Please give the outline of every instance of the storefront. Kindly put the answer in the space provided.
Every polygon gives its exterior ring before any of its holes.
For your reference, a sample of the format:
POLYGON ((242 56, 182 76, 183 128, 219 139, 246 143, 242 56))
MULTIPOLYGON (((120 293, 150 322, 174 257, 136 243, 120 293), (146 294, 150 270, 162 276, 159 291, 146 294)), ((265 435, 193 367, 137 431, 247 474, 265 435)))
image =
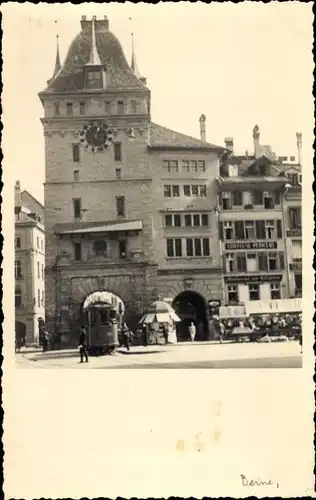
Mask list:
POLYGON ((225 286, 226 304, 232 304, 245 303, 252 301, 276 299, 280 299, 282 296, 282 280, 283 276, 282 274, 252 275, 243 274, 245 275, 229 276, 224 277, 225 286))

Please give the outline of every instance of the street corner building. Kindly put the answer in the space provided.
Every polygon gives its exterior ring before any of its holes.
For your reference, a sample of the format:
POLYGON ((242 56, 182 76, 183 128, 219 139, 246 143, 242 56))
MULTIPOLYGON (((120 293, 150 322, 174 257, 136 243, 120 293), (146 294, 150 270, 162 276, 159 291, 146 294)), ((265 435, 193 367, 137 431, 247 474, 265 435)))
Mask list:
POLYGON ((239 303, 266 298, 290 297, 301 290, 299 261, 288 258, 292 248, 301 246, 300 221, 300 182, 294 188, 289 175, 300 175, 300 162, 294 166, 273 157, 268 147, 260 146, 258 126, 254 130, 254 155, 234 156, 233 139, 227 139, 224 148, 206 141, 206 117, 202 114, 199 119, 200 138, 196 139, 151 122, 151 93, 147 82, 138 69, 133 43, 131 65, 127 62, 120 43, 110 30, 108 18, 88 20, 84 15, 81 20, 81 31, 71 43, 65 61, 61 65, 58 45, 54 72, 45 89, 39 94, 44 110, 43 125, 45 140, 46 171, 45 194, 46 268, 46 321, 57 326, 65 336, 70 336, 82 320, 83 305, 94 292, 109 292, 114 299, 124 302, 125 319, 133 330, 146 309, 156 298, 172 304, 183 321, 183 330, 192 317, 198 326, 197 338, 204 341, 212 336, 211 317, 221 304, 239 303))
POLYGON ((84 15, 81 20, 81 30, 70 46, 65 61, 61 65, 58 46, 54 76, 48 81, 46 89, 39 94, 44 110, 43 125, 45 140, 46 169, 45 194, 46 266, 46 322, 57 322, 64 335, 70 334, 81 321, 83 303, 92 293, 106 291, 124 302, 126 320, 133 329, 148 305, 158 298, 178 305, 179 309, 196 308, 207 333, 209 301, 221 301, 223 294, 222 271, 218 225, 217 198, 217 180, 222 155, 226 153, 225 148, 206 143, 204 115, 200 119, 200 140, 190 137, 151 122, 151 92, 137 67, 134 46, 131 64, 127 62, 120 43, 110 30, 107 17, 101 20, 94 17, 89 21, 84 15))
POLYGON ((23 338, 28 345, 37 344, 39 340, 38 321, 45 316, 45 242, 44 215, 44 207, 26 190, 21 191, 21 186, 18 180, 15 185, 15 267, 14 271, 15 275, 15 326, 16 334, 19 338, 23 338))

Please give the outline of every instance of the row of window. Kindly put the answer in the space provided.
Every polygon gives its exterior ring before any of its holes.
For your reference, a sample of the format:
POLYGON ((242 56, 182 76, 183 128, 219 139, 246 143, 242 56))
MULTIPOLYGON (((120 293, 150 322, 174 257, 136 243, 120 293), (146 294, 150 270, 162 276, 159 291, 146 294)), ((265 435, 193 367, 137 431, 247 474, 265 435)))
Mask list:
POLYGON ((281 196, 280 192, 271 192, 258 190, 250 191, 245 192, 236 190, 231 192, 224 192, 220 193, 219 197, 219 201, 220 207, 224 210, 230 210, 236 207, 244 207, 261 206, 266 209, 273 209, 276 205, 280 205, 281 201, 281 196))
MULTIPOLYGON (((98 257, 110 258, 110 256, 108 243, 104 240, 98 240, 93 243, 93 254, 98 257)), ((126 257, 127 251, 127 242, 124 238, 117 241, 117 252, 114 253, 121 259, 126 257)), ((82 261, 82 244, 79 242, 74 242, 73 247, 73 257, 75 261, 82 261)))
MULTIPOLYGON (((22 292, 21 288, 17 286, 16 288, 15 286, 15 308, 22 308, 24 304, 23 305, 22 296, 22 292)), ((38 289, 37 294, 37 306, 40 307, 44 307, 44 290, 42 290, 38 289)), ((36 302, 36 297, 34 300, 34 306, 36 302)))
POLYGON ((234 272, 247 272, 270 271, 284 270, 285 265, 284 260, 284 252, 238 252, 236 253, 225 253, 224 255, 225 269, 227 273, 234 272))
POLYGON ((282 221, 279 219, 275 220, 260 220, 255 221, 251 220, 241 221, 225 221, 220 223, 220 238, 226 240, 244 240, 267 239, 278 239, 282 238, 282 221))
MULTIPOLYGON (((112 102, 110 101, 105 101, 103 104, 103 113, 109 115, 114 114, 137 113, 138 109, 138 105, 137 100, 133 99, 129 101, 128 105, 123 101, 112 102)), ((74 102, 66 102, 66 116, 74 116, 74 102)), ((86 102, 82 101, 78 103, 79 111, 79 115, 85 116, 86 112, 86 102)), ((54 116, 61 116, 61 110, 59 102, 54 102, 54 116)))
POLYGON ((167 214, 164 219, 166 227, 181 227, 183 226, 188 227, 192 227, 209 226, 209 218, 208 214, 204 213, 203 214, 197 213, 193 214, 167 214))
MULTIPOLYGON (((125 217, 126 213, 126 211, 125 196, 117 196, 116 199, 116 215, 119 217, 125 217)), ((79 219, 81 219, 82 215, 82 213, 86 210, 82 208, 82 202, 81 198, 74 198, 73 201, 73 212, 74 218, 79 219)))
POLYGON ((209 238, 166 238, 166 247, 167 257, 206 257, 210 256, 210 243, 209 238))
MULTIPOLYGON (((122 144, 119 142, 115 142, 113 145, 114 157, 114 161, 119 162, 123 161, 122 160, 122 144)), ((81 154, 80 156, 81 149, 79 145, 80 144, 72 144, 72 154, 73 162, 78 163, 81 161, 81 154)))
MULTIPOLYGON (((15 260, 15 277, 16 279, 20 279, 23 277, 22 274, 22 265, 21 260, 15 260)), ((40 280, 40 278, 44 280, 44 265, 39 262, 37 262, 37 276, 40 280)))
MULTIPOLYGON (((228 303, 234 304, 239 303, 238 285, 228 285, 227 288, 228 303)), ((249 300, 260 300, 260 284, 249 284, 248 286, 249 300)), ((281 292, 279 283, 274 283, 276 284, 270 283, 270 297, 272 300, 281 299, 281 292)))
MULTIPOLYGON (((21 241, 21 237, 17 236, 15 238, 15 249, 21 249, 22 247, 21 241)), ((41 249, 43 252, 44 246, 43 240, 38 237, 37 238, 37 249, 41 249)))
MULTIPOLYGON (((186 197, 206 197, 206 185, 183 185, 183 195, 186 197)), ((178 185, 164 185, 164 197, 167 198, 172 198, 176 197, 176 198, 180 197, 180 186, 178 185)))
POLYGON ((180 170, 184 172, 194 172, 196 173, 201 172, 205 172, 205 160, 164 160, 163 163, 163 167, 165 171, 169 173, 172 172, 179 172, 180 170))
MULTIPOLYGON (((80 181, 80 171, 78 170, 74 170, 73 173, 73 181, 78 182, 80 181)), ((123 179, 122 178, 122 169, 118 168, 116 168, 115 171, 115 176, 117 180, 123 179)))

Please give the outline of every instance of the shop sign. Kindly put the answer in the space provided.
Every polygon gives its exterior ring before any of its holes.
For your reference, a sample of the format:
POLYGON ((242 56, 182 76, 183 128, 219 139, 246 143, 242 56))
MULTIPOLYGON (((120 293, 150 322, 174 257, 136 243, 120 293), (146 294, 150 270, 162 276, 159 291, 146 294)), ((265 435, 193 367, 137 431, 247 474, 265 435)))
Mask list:
POLYGON ((277 242, 275 241, 266 241, 262 242, 239 242, 225 243, 225 249, 228 250, 248 250, 273 249, 277 249, 277 242))
POLYGON ((228 283, 237 283, 241 284, 256 283, 271 282, 275 282, 282 281, 282 275, 254 275, 250 276, 244 275, 246 276, 235 276, 225 277, 225 282, 228 283))

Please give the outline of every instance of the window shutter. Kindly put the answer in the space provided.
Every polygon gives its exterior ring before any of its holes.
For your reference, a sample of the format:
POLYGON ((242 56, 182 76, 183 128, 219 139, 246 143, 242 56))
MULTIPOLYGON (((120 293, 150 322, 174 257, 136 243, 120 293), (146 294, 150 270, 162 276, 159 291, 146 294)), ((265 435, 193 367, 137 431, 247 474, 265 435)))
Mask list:
POLYGON ((276 205, 279 205, 281 201, 280 194, 279 190, 278 192, 277 190, 274 194, 274 201, 276 205))
POLYGON ((241 206, 242 204, 242 192, 237 190, 233 192, 233 205, 237 206, 241 206))
POLYGON ((277 224, 277 238, 282 238, 282 222, 279 218, 276 222, 277 224))
POLYGON ((263 192, 259 190, 255 190, 254 193, 254 204, 257 205, 262 205, 263 203, 263 192))
POLYGON ((260 221, 256 221, 256 238, 259 239, 265 239, 265 230, 264 221, 262 221, 258 220, 260 221))
POLYGON ((267 271, 268 269, 268 264, 267 253, 259 253, 258 255, 259 271, 267 271))
POLYGON ((223 222, 219 222, 219 236, 220 240, 223 240, 224 239, 223 228, 223 222))
POLYGON ((244 222, 242 221, 235 221, 235 231, 236 239, 244 239, 244 222))
POLYGON ((285 253, 281 252, 279 254, 279 260, 280 270, 284 270, 285 266, 284 261, 284 254, 285 253))

